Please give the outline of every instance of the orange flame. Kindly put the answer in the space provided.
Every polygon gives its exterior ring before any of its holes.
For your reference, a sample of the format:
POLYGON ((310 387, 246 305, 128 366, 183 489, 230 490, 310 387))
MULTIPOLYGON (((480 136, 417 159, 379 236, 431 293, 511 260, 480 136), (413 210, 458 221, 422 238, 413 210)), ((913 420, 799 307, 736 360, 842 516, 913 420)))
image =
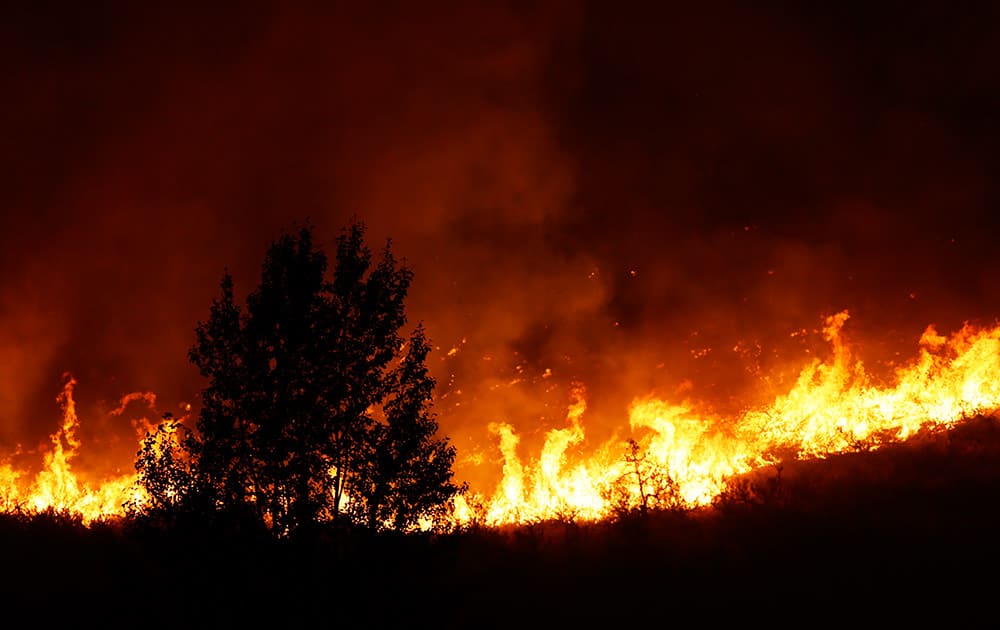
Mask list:
MULTIPOLYGON (((79 422, 73 392, 78 381, 69 376, 57 400, 63 411, 62 423, 57 431, 50 436, 51 448, 44 453, 44 466, 29 483, 23 483, 24 473, 16 469, 7 461, 0 465, 0 510, 7 513, 16 512, 34 513, 49 510, 66 511, 80 516, 85 524, 100 518, 118 516, 124 513, 123 503, 134 495, 135 475, 125 475, 107 480, 95 486, 91 486, 76 475, 71 465, 81 446, 77 433, 79 422)), ((130 395, 122 399, 122 407, 135 398, 130 395)))
MULTIPOLYGON (((630 441, 618 435, 590 449, 583 421, 588 409, 584 385, 573 384, 565 427, 549 430, 537 458, 523 460, 517 451, 521 440, 510 423, 490 423, 503 461, 502 477, 489 498, 475 491, 455 499, 453 518, 456 526, 477 522, 492 526, 552 519, 602 520, 619 510, 658 505, 700 506, 712 503, 733 476, 791 459, 817 458, 848 450, 869 449, 909 438, 925 427, 946 427, 968 416, 1000 410, 1000 325, 983 329, 968 324, 947 337, 928 325, 920 339, 918 357, 895 371, 889 384, 879 384, 853 352, 841 333, 850 315, 845 311, 826 318, 822 333, 832 352, 826 361, 815 359, 801 369, 793 386, 769 404, 732 417, 714 415, 692 400, 673 402, 652 396, 634 398, 628 410, 630 441)), ((144 497, 135 486, 135 475, 123 475, 92 486, 80 479, 70 464, 82 446, 77 434, 79 420, 73 394, 76 380, 69 376, 57 400, 63 411, 62 422, 45 451, 43 468, 33 476, 0 460, 0 512, 66 510, 80 515, 85 523, 101 518, 123 515, 127 500, 142 505, 144 497)), ((120 415, 129 403, 141 400, 152 406, 156 395, 148 392, 127 394, 111 414, 120 415)), ((146 419, 133 422, 141 435, 152 426, 146 419)))
POLYGON ((965 417, 1000 410, 1000 326, 982 330, 967 324, 949 337, 940 336, 932 325, 921 336, 919 357, 895 371, 892 385, 878 386, 841 336, 849 314, 845 311, 826 318, 822 334, 833 350, 828 361, 814 360, 802 369, 793 387, 768 405, 729 419, 702 412, 689 401, 674 403, 651 396, 634 399, 629 410, 630 429, 637 434, 635 453, 622 452, 620 437, 599 446, 592 455, 567 462, 567 448, 584 443, 582 387, 575 390, 566 428, 549 431, 537 461, 522 462, 516 451, 518 437, 510 426, 499 422, 490 427, 499 436, 504 475, 491 499, 475 494, 456 501, 456 518, 463 524, 479 518, 489 526, 565 517, 596 519, 608 517, 618 505, 634 506, 645 506, 648 499, 664 500, 657 492, 674 488, 678 504, 693 507, 711 503, 732 476, 791 458, 814 458, 854 449, 873 449, 889 442, 905 440, 923 427, 946 427, 965 417), (478 517, 472 505, 482 505, 478 517))

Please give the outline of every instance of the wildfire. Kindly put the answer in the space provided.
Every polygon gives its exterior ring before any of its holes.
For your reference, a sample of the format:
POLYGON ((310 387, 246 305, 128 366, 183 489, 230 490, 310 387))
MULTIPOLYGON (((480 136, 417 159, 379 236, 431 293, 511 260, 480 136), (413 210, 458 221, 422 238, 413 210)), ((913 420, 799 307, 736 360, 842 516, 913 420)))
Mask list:
MULTIPOLYGON (((8 461, 0 463, 0 510, 6 513, 18 512, 31 513, 49 510, 66 511, 80 516, 85 524, 103 517, 120 516, 124 510, 124 503, 131 498, 136 498, 135 475, 122 475, 93 486, 78 477, 71 465, 81 446, 77 433, 79 422, 73 393, 77 381, 70 375, 57 399, 63 412, 62 422, 57 431, 50 436, 50 449, 44 452, 42 469, 28 481, 25 472, 17 469, 8 461)), ((149 400, 150 394, 130 394, 122 398, 121 406, 111 413, 119 416, 127 403, 137 399, 149 400)))
POLYGON ((517 454, 518 437, 507 423, 492 424, 503 459, 503 477, 491 498, 474 495, 459 500, 456 517, 464 523, 476 519, 492 526, 551 518, 601 519, 618 509, 663 505, 697 506, 709 504, 724 488, 727 478, 790 458, 813 458, 856 449, 874 449, 888 442, 904 440, 925 426, 948 426, 965 417, 1000 409, 1000 326, 982 330, 968 324, 946 338, 929 325, 921 337, 918 358, 896 370, 891 384, 878 385, 844 340, 842 330, 850 315, 845 311, 826 318, 823 333, 833 352, 827 361, 814 360, 802 369, 793 387, 770 404, 730 419, 701 412, 691 402, 674 403, 654 397, 635 398, 629 408, 629 425, 635 440, 612 439, 587 456, 569 457, 567 448, 584 442, 582 417, 586 409, 582 387, 574 390, 566 427, 548 432, 539 458, 524 463, 517 454))
MULTIPOLYGON (((733 417, 714 415, 692 400, 673 402, 652 396, 636 397, 629 406, 627 436, 617 435, 593 448, 587 446, 584 420, 587 413, 586 390, 582 384, 572 385, 565 426, 548 431, 537 457, 522 460, 518 452, 521 440, 510 423, 496 422, 489 425, 503 460, 502 475, 491 495, 475 492, 456 498, 453 520, 457 526, 477 522, 492 526, 559 518, 594 520, 605 518, 620 510, 664 506, 693 507, 712 503, 733 476, 791 459, 818 458, 849 450, 875 449, 884 444, 907 439, 924 427, 946 427, 966 417, 1000 410, 1000 325, 988 329, 967 325, 946 337, 929 325, 920 338, 918 355, 882 383, 869 373, 843 337, 843 328, 850 315, 845 311, 826 318, 821 333, 831 349, 827 360, 814 359, 801 369, 792 387, 769 403, 733 417)), ((143 502, 132 475, 123 475, 92 486, 79 478, 70 464, 82 446, 77 434, 79 420, 73 394, 76 380, 69 376, 57 400, 64 415, 44 452, 42 469, 33 476, 14 467, 9 459, 0 461, 0 512, 66 510, 80 515, 84 522, 122 515, 127 501, 143 502)), ((121 415, 128 403, 142 400, 152 407, 156 399, 152 393, 126 394, 112 414, 121 415)), ((133 422, 140 434, 156 429, 147 419, 133 422)))

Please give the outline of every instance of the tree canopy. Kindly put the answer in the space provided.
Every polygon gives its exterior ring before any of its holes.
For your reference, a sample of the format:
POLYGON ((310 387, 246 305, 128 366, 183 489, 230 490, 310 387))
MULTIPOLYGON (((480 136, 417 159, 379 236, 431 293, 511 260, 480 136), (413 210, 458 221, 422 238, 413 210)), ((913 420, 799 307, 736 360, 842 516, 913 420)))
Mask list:
POLYGON ((465 489, 452 481, 455 450, 446 437, 437 437, 438 424, 432 410, 433 380, 425 364, 430 348, 423 326, 418 324, 407 337, 401 333, 406 321, 404 303, 413 275, 405 263, 396 260, 389 240, 376 257, 365 243, 365 225, 356 220, 340 231, 332 264, 313 238, 313 228, 307 225, 274 240, 266 253, 259 285, 248 294, 244 306, 236 301, 232 276, 226 271, 206 321, 198 322, 189 356, 207 382, 195 428, 180 439, 167 440, 163 431, 149 435, 135 463, 140 480, 156 509, 182 509, 192 505, 251 518, 281 536, 325 521, 403 530, 443 520, 455 495, 465 489))

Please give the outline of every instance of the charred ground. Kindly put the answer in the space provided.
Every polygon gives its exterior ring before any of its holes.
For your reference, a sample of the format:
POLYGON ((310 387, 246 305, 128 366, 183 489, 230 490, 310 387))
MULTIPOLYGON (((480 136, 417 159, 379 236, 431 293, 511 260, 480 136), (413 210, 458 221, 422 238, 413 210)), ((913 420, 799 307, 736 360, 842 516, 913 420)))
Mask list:
POLYGON ((157 524, 122 521, 82 525, 78 519, 58 513, 0 516, 0 555, 6 562, 1 592, 19 605, 46 612, 47 619, 106 620, 114 624, 191 622, 241 626, 272 619, 297 626, 321 625, 472 627, 532 626, 542 623, 631 626, 647 620, 673 622, 698 616, 707 622, 764 620, 774 625, 798 625, 808 618, 819 622, 924 619, 939 613, 954 621, 988 617, 1000 547, 996 533, 1000 524, 1000 419, 978 415, 947 429, 923 433, 903 443, 806 462, 791 462, 736 481, 714 506, 699 511, 635 513, 600 523, 554 521, 500 529, 475 528, 442 536, 319 531, 295 540, 275 541, 264 533, 233 527, 208 528, 196 523, 157 524))

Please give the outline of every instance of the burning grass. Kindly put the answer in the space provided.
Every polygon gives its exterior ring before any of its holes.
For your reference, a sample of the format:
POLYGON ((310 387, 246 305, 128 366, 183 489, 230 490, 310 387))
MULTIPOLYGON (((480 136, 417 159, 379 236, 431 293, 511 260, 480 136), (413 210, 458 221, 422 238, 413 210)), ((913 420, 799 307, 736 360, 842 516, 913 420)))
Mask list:
MULTIPOLYGON (((490 425, 503 461, 502 473, 493 490, 479 489, 457 499, 451 525, 459 532, 480 527, 532 526, 547 521, 586 522, 613 521, 632 512, 666 508, 697 512, 720 505, 779 498, 798 473, 815 460, 846 457, 856 452, 895 452, 898 443, 917 444, 967 418, 1000 409, 1000 327, 966 326, 946 336, 929 325, 921 336, 917 356, 896 366, 891 380, 872 376, 842 332, 849 314, 842 312, 826 318, 820 332, 828 347, 828 355, 803 365, 792 387, 769 403, 749 409, 734 417, 717 416, 697 401, 673 402, 650 396, 636 398, 628 411, 628 431, 596 446, 587 444, 586 425, 609 420, 589 417, 585 389, 580 383, 571 388, 565 426, 549 430, 537 457, 524 457, 512 426, 499 422, 490 425), (773 474, 764 484, 750 480, 773 474)), ((82 445, 76 434, 79 424, 73 394, 76 381, 70 376, 57 400, 63 410, 63 420, 45 451, 42 470, 31 476, 0 460, 0 510, 7 512, 70 512, 86 523, 123 516, 127 505, 142 504, 142 493, 131 474, 89 485, 78 477, 72 464, 82 445)), ((970 452, 965 463, 950 464, 959 468, 982 463, 970 452)), ((121 408, 132 398, 152 399, 150 393, 125 395, 121 408)), ((152 427, 144 418, 136 429, 152 427)), ((938 472, 928 468, 923 471, 933 479, 938 472)))
POLYGON ((905 620, 943 612, 956 622, 991 613, 991 572, 999 559, 1000 419, 980 414, 946 427, 928 427, 903 442, 756 470, 734 479, 712 504, 688 509, 629 511, 599 522, 551 519, 496 527, 470 527, 443 535, 321 531, 306 539, 276 541, 251 529, 203 527, 194 523, 164 528, 152 523, 98 520, 85 527, 80 518, 58 511, 0 516, 0 553, 8 562, 3 591, 22 594, 26 601, 68 596, 91 599, 116 593, 121 609, 137 615, 163 596, 173 603, 159 611, 163 619, 202 618, 226 619, 231 626, 272 617, 293 623, 320 620, 347 601, 374 625, 404 621, 441 627, 487 627, 539 623, 628 624, 700 613, 716 621, 768 619, 780 626, 800 623, 800 614, 821 615, 824 621, 847 621, 864 611, 865 619, 905 620))

